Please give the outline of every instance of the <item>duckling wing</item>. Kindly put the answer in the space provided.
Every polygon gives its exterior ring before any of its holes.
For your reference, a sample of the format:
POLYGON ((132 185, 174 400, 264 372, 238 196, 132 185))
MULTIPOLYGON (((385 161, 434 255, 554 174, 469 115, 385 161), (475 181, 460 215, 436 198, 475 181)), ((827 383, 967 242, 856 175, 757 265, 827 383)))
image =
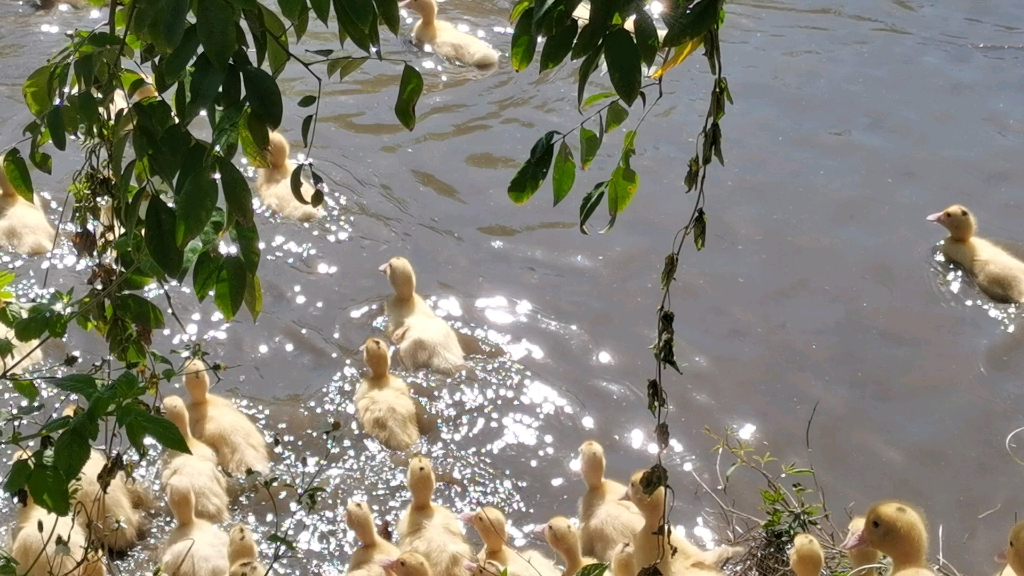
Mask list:
POLYGON ((445 58, 465 64, 480 67, 494 66, 498 60, 498 52, 485 42, 477 37, 459 31, 447 22, 437 22, 437 36, 432 45, 435 52, 445 58))

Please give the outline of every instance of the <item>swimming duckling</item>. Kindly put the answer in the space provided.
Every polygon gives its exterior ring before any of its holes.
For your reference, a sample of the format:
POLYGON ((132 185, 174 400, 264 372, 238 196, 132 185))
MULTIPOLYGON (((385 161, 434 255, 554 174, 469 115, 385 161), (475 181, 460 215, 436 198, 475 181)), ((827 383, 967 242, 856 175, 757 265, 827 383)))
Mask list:
POLYGON ((789 553, 790 568, 796 576, 819 576, 824 565, 824 554, 820 544, 812 534, 800 533, 794 536, 793 546, 789 553))
POLYGON ((380 564, 380 560, 399 557, 400 550, 390 542, 383 539, 376 531, 373 514, 368 504, 361 501, 351 501, 346 505, 345 523, 354 532, 360 543, 351 556, 347 574, 352 574, 358 570, 372 576, 383 575, 384 571, 380 564))
POLYGON ((406 0, 399 5, 408 8, 419 15, 421 19, 413 26, 412 37, 415 45, 420 48, 428 44, 435 53, 448 60, 481 68, 493 66, 498 62, 498 52, 485 42, 474 36, 458 31, 451 23, 436 19, 438 8, 436 0, 406 0))
POLYGON ((395 292, 385 303, 385 313, 389 317, 386 332, 393 342, 399 346, 399 357, 406 369, 429 368, 442 374, 453 375, 464 365, 464 354, 455 331, 443 319, 438 318, 415 291, 415 274, 408 260, 401 257, 395 257, 378 269, 387 276, 395 292))
POLYGON ((620 499, 626 491, 626 486, 622 484, 604 477, 606 462, 603 447, 596 441, 590 440, 583 443, 579 449, 582 477, 587 486, 587 491, 579 501, 580 538, 583 555, 593 557, 604 562, 611 562, 613 550, 622 542, 630 542, 645 522, 634 504, 620 499))
MULTIPOLYGON (((1014 525, 1009 534, 1007 547, 996 556, 996 561, 1007 565, 1014 575, 1024 574, 1024 522, 1014 525)), ((1005 568, 1001 576, 1008 576, 1005 568)))
POLYGON ((950 233, 943 243, 942 251, 947 258, 963 266, 983 292, 994 300, 1001 302, 1019 303, 1024 301, 1024 263, 986 239, 974 236, 976 229, 976 219, 964 206, 954 205, 942 212, 930 215, 926 219, 940 224, 947 228, 950 233))
POLYGON ((893 563, 889 576, 935 576, 926 561, 928 539, 925 521, 922 514, 908 504, 897 501, 883 501, 872 506, 866 515, 864 527, 861 531, 850 535, 841 547, 847 551, 865 547, 869 547, 890 557, 893 563))
POLYGON ((213 449, 222 468, 231 475, 243 477, 250 469, 266 475, 269 471, 270 463, 267 444, 263 435, 251 420, 234 406, 230 400, 221 396, 209 393, 210 384, 209 375, 201 359, 193 359, 186 363, 184 381, 191 400, 188 406, 189 419, 192 432, 198 439, 213 449))
POLYGON ((422 405, 412 398, 404 381, 389 373, 390 363, 390 351, 387 343, 377 338, 368 338, 363 346, 363 358, 371 373, 362 380, 355 394, 354 399, 358 419, 363 430, 374 437, 389 449, 403 451, 408 449, 419 440, 420 436, 418 412, 422 411, 422 405))
MULTIPOLYGON (((288 218, 304 222, 312 221, 320 216, 320 210, 310 205, 301 203, 294 197, 291 187, 291 176, 295 166, 289 159, 290 147, 286 137, 275 131, 270 131, 267 152, 268 168, 261 168, 257 170, 256 190, 263 204, 270 210, 288 218)), ((314 187, 303 178, 301 192, 306 201, 310 201, 314 193, 314 187)))
POLYGON ((503 513, 494 507, 485 507, 472 512, 463 513, 459 518, 465 523, 472 525, 482 539, 484 546, 477 556, 480 562, 493 561, 507 568, 509 576, 557 576, 559 571, 551 560, 534 550, 517 551, 508 546, 507 522, 503 513))
POLYGON ((446 507, 434 504, 431 500, 435 486, 435 477, 429 460, 422 456, 414 456, 409 463, 407 482, 412 498, 411 503, 401 517, 398 525, 399 549, 405 552, 414 552, 424 557, 436 576, 463 576, 463 559, 472 557, 472 552, 461 531, 457 517, 446 507))
POLYGON ((109 550, 119 552, 135 546, 139 541, 144 530, 144 517, 132 492, 127 486, 124 471, 118 471, 104 491, 99 482, 99 477, 107 465, 107 457, 101 452, 92 448, 90 456, 74 484, 77 488, 72 500, 77 506, 78 520, 87 530, 91 530, 93 538, 109 550))
POLYGON ((544 524, 537 527, 536 532, 542 535, 553 550, 562 557, 564 564, 563 576, 574 576, 583 566, 600 563, 597 559, 583 556, 581 552, 580 539, 577 531, 569 519, 561 516, 556 516, 544 524))
MULTIPOLYGON (((865 566, 879 564, 881 555, 878 551, 868 547, 864 547, 846 551, 848 557, 851 565, 851 572, 865 566)), ((864 527, 865 518, 862 516, 853 517, 848 527, 847 538, 862 531, 864 527)), ((857 572, 856 576, 876 576, 876 568, 865 568, 857 572)))
POLYGON ((397 576, 435 576, 431 564, 420 554, 413 552, 406 552, 393 559, 388 559, 380 561, 381 567, 397 576))
POLYGON ((228 576, 264 576, 268 570, 259 560, 258 550, 253 533, 245 524, 238 524, 232 528, 229 534, 229 541, 227 553, 230 568, 228 576))
POLYGON ((9 247, 23 255, 41 255, 50 252, 55 242, 56 230, 47 219, 40 206, 26 200, 19 195, 0 167, 0 249, 9 247))
POLYGON ((184 438, 192 454, 185 454, 170 450, 167 451, 167 459, 161 476, 161 480, 168 495, 172 483, 182 484, 189 487, 195 504, 195 516, 218 523, 226 521, 230 516, 227 509, 228 499, 226 488, 226 480, 217 467, 217 457, 211 448, 195 438, 190 432, 188 412, 182 399, 176 396, 168 396, 162 401, 166 417, 176 425, 184 438))
POLYGON ((612 554, 612 559, 610 565, 611 570, 614 576, 637 576, 638 571, 634 565, 633 545, 631 541, 626 541, 617 545, 612 554))
POLYGON ((14 330, 0 323, 0 338, 6 338, 13 344, 13 350, 11 356, 7 358, 0 358, 0 364, 5 371, 11 366, 17 365, 15 369, 16 372, 26 372, 33 366, 41 362, 43 358, 43 354, 41 348, 37 348, 39 340, 31 340, 27 342, 21 342, 16 339, 14 334, 14 330))
POLYGON ((192 489, 185 483, 172 482, 167 488, 168 502, 177 524, 166 540, 161 562, 162 573, 172 576, 224 576, 230 569, 228 558, 229 536, 209 522, 196 517, 195 512, 196 501, 192 489))

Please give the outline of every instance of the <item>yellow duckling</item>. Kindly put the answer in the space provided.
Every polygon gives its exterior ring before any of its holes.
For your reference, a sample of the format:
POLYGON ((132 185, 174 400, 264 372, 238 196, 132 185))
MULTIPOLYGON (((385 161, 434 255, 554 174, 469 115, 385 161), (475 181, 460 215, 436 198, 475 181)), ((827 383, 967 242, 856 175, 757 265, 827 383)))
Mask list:
POLYGON ((210 383, 208 371, 200 359, 192 359, 185 366, 184 383, 191 399, 187 409, 192 433, 216 452, 218 462, 225 471, 234 476, 244 476, 249 469, 266 475, 269 471, 270 463, 267 444, 263 435, 251 420, 234 406, 232 402, 226 398, 209 393, 210 383))
POLYGON ((182 399, 176 396, 168 396, 162 401, 167 418, 177 426, 192 454, 185 454, 169 450, 161 479, 168 494, 172 484, 182 485, 190 488, 190 497, 194 502, 195 516, 218 523, 224 522, 229 518, 226 480, 217 467, 217 458, 213 450, 197 439, 190 432, 188 412, 182 399))
POLYGON ((414 552, 406 552, 393 559, 381 560, 381 566, 386 570, 398 576, 434 576, 434 572, 430 563, 421 555, 414 552))
POLYGON ((964 206, 954 205, 944 211, 928 216, 927 220, 939 223, 948 229, 950 234, 945 240, 942 249, 944 255, 949 259, 963 266, 984 293, 996 301, 1017 303, 1024 302, 1024 263, 986 239, 974 236, 976 229, 976 219, 964 206))
POLYGON ((379 268, 387 277, 395 292, 385 301, 385 309, 388 319, 386 332, 393 342, 399 346, 399 357, 406 369, 429 368, 442 374, 453 375, 464 365, 464 354, 455 331, 443 319, 438 318, 415 291, 416 283, 415 274, 409 260, 395 256, 379 268))
POLYGON ((614 549, 623 542, 630 542, 645 522, 634 504, 628 501, 620 500, 627 488, 622 484, 604 477, 606 462, 603 447, 596 441, 590 440, 583 443, 579 449, 582 476, 588 490, 579 501, 580 538, 583 555, 593 557, 604 562, 612 561, 614 549))
POLYGON ((479 562, 493 561, 506 568, 510 576, 557 576, 559 571, 551 560, 534 550, 517 551, 508 545, 507 521, 503 513, 498 509, 491 507, 485 507, 472 512, 463 513, 460 518, 463 522, 472 525, 482 539, 484 546, 477 556, 479 562))
POLYGON ((362 381, 355 393, 354 400, 358 419, 363 430, 374 437, 389 449, 403 451, 408 449, 419 440, 420 436, 418 410, 419 403, 411 397, 407 386, 403 380, 389 373, 390 365, 390 351, 387 343, 377 338, 368 338, 363 346, 363 358, 370 372, 362 381))
POLYGON ((407 8, 420 15, 420 20, 415 24, 412 33, 413 42, 420 48, 428 44, 435 53, 448 60, 481 68, 497 65, 499 53, 485 42, 474 36, 458 31, 451 23, 436 19, 438 8, 436 0, 406 0, 399 5, 407 8))
POLYGON ((935 576, 926 561, 928 542, 927 530, 923 515, 910 505, 899 501, 883 501, 872 506, 866 514, 864 528, 859 532, 850 535, 841 547, 848 551, 868 547, 890 557, 893 563, 889 576, 935 576))
POLYGON ((229 576, 263 576, 267 573, 267 569, 259 560, 258 548, 253 533, 245 524, 238 524, 232 528, 229 534, 228 554, 229 576))
POLYGON ((638 572, 634 565, 633 545, 631 541, 626 541, 617 545, 613 551, 610 566, 614 576, 637 576, 638 572))
POLYGON ((812 534, 800 533, 794 537, 793 546, 789 553, 790 568, 796 576, 819 576, 824 565, 824 554, 819 542, 812 534))
MULTIPOLYGON (((287 138, 275 131, 270 131, 267 152, 269 167, 258 169, 256 189, 262 203, 270 210, 287 218, 305 222, 314 220, 320 216, 320 210, 308 204, 303 204, 294 198, 291 188, 291 175, 295 167, 289 158, 290 148, 287 138)), ((313 197, 314 187, 303 179, 301 191, 303 197, 308 201, 313 197)))
MULTIPOLYGON (((18 508, 15 526, 11 534, 10 554, 18 562, 17 574, 27 576, 106 576, 106 569, 99 554, 88 551, 88 532, 77 523, 73 515, 59 517, 37 505, 29 493, 24 491, 24 504, 18 508), (58 539, 70 550, 70 554, 62 554, 57 551, 58 539)), ((26 451, 19 451, 14 456, 13 461, 29 459, 31 455, 26 451)))
POLYGON ((1007 565, 1010 570, 1004 569, 999 576, 1012 576, 1024 574, 1024 522, 1014 525, 1009 534, 1007 547, 997 555, 996 561, 1007 565))
POLYGON ((224 576, 230 569, 228 558, 229 536, 209 522, 196 517, 195 512, 196 499, 191 488, 187 484, 173 483, 168 488, 168 503, 176 522, 176 526, 166 540, 161 562, 162 573, 171 576, 224 576))
POLYGON ((350 501, 346 507, 345 521, 347 525, 355 534, 360 543, 352 554, 347 574, 351 575, 357 572, 361 575, 372 576, 380 576, 384 574, 384 568, 379 564, 381 560, 398 557, 400 553, 399 549, 391 543, 385 540, 376 532, 373 514, 367 503, 360 501, 350 501))
MULTIPOLYGON (((851 567, 851 572, 867 566, 879 564, 881 555, 878 551, 868 547, 864 547, 846 551, 850 561, 851 567)), ((865 518, 862 516, 853 517, 848 527, 847 538, 862 531, 864 527, 865 518)), ((857 572, 856 576, 876 576, 876 568, 865 568, 857 572)))
POLYGON ((25 255, 41 255, 50 252, 55 241, 56 231, 39 206, 22 198, 7 178, 2 168, 0 168, 0 248, 10 247, 16 252, 25 255))
POLYGON ((104 491, 98 479, 107 463, 107 458, 102 452, 93 449, 75 484, 77 488, 73 498, 80 523, 92 532, 93 538, 110 551, 120 552, 135 546, 143 535, 145 524, 140 504, 143 499, 139 493, 141 486, 133 486, 134 490, 128 487, 123 470, 117 473, 104 491))
POLYGON ((401 517, 398 525, 399 549, 404 552, 414 552, 423 557, 437 576, 463 576, 463 559, 472 557, 472 552, 461 531, 458 519, 448 508, 435 504, 431 501, 435 485, 435 476, 428 458, 415 455, 409 462, 407 483, 411 496, 411 503, 401 517))
POLYGON ((537 527, 536 532, 543 535, 550 547, 563 559, 564 568, 561 576, 574 576, 583 566, 600 563, 597 559, 590 557, 584 557, 581 552, 580 540, 578 532, 569 519, 561 516, 556 516, 543 525, 537 527))

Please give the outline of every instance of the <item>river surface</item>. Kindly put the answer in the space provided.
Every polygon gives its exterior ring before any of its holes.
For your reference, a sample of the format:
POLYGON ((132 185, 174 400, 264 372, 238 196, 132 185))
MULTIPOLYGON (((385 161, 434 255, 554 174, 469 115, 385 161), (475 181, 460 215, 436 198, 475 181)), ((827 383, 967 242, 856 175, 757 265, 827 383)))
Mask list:
MULTIPOLYGON (((862 511, 874 500, 898 497, 920 505, 929 516, 933 553, 941 552, 964 573, 995 572, 992 558, 1024 503, 1020 469, 1003 447, 1007 434, 1024 423, 1024 328, 1012 307, 988 305, 972 284, 934 256, 943 230, 923 217, 959 201, 976 211, 984 235, 1024 241, 1024 4, 1010 0, 730 2, 723 38, 724 67, 736 102, 723 121, 726 167, 714 166, 708 178, 708 246, 699 255, 687 247, 673 296, 678 353, 685 375, 667 378, 674 440, 668 462, 679 497, 673 521, 691 528, 714 500, 700 496, 685 464, 714 484, 714 459, 702 428, 740 427, 758 449, 817 469, 833 512, 862 511)), ((547 186, 524 208, 510 204, 504 187, 541 132, 576 125, 574 65, 538 76, 535 67, 518 75, 508 67, 507 0, 450 0, 440 6, 447 18, 467 24, 505 52, 501 69, 489 75, 458 69, 387 35, 383 52, 415 63, 426 79, 415 132, 402 130, 391 112, 401 65, 370 62, 343 83, 326 81, 314 157, 330 188, 327 217, 307 227, 262 214, 264 312, 254 327, 246 312, 230 323, 183 288, 170 288, 183 328, 172 322, 155 344, 166 352, 197 340, 230 369, 215 391, 237 397, 280 440, 280 471, 290 479, 315 470, 323 453, 323 431, 338 419, 344 431, 320 481, 330 489, 318 512, 288 526, 303 555, 278 567, 288 573, 341 573, 352 545, 340 514, 348 496, 363 496, 393 523, 406 500, 402 459, 355 432, 350 398, 363 366, 357 349, 368 335, 382 333, 381 302, 390 288, 377 268, 393 255, 409 256, 419 273, 419 291, 452 321, 507 348, 505 357, 472 359, 477 374, 446 381, 428 374, 406 375, 442 423, 421 448, 451 480, 437 489, 440 500, 456 508, 497 503, 520 531, 557 513, 571 515, 582 486, 571 462, 584 439, 599 439, 609 454, 609 474, 620 479, 650 463, 651 419, 644 406, 661 263, 695 199, 680 187, 712 81, 702 57, 671 73, 666 96, 640 133, 634 166, 644 178, 640 192, 610 234, 582 236, 575 227, 580 190, 554 210, 547 186)), ((7 0, 0 4, 0 144, 15 143, 30 117, 20 98, 20 82, 63 44, 63 31, 100 22, 86 11, 39 13, 7 0)), ((85 276, 66 242, 49 260, 2 259, 19 273, 19 294, 41 285, 48 265, 49 285, 67 289, 85 276)), ((316 85, 297 65, 285 73, 286 112, 283 130, 296 143, 304 111, 294 104, 316 85)), ((57 215, 80 154, 56 155, 54 176, 33 175, 57 215)), ((265 539, 275 520, 263 497, 248 494, 237 500, 235 519, 250 522, 265 539)), ((169 528, 165 512, 155 524, 151 545, 117 564, 123 573, 149 572, 154 551, 169 528)), ((98 338, 73 330, 66 343, 46 347, 50 362, 67 352, 102 353, 98 338)), ((609 144, 576 183, 585 188, 610 171, 619 148, 609 144)), ((738 505, 755 512, 757 479, 739 476, 738 505)), ((332 47, 333 34, 314 22, 306 48, 332 47)), ((152 458, 140 474, 155 476, 152 458)))

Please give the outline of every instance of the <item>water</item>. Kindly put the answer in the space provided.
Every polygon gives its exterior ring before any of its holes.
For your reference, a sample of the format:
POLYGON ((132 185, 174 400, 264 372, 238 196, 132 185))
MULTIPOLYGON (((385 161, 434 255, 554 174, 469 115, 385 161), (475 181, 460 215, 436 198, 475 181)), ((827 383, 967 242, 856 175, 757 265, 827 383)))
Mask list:
MULTIPOLYGON (((895 497, 918 503, 929 515, 933 553, 941 552, 963 571, 989 571, 1024 500, 1016 486, 1022 471, 1004 450, 1005 435, 1021 425, 1021 320, 1007 306, 986 307, 975 288, 934 255, 942 230, 923 217, 958 201, 975 210, 984 235, 1022 240, 1024 166, 1019 160, 1024 137, 1023 6, 1010 2, 831 1, 731 3, 723 37, 724 67, 737 103, 724 119, 726 166, 709 173, 707 248, 698 255, 687 249, 674 295, 678 353, 686 374, 668 381, 675 443, 669 461, 681 499, 674 520, 691 528, 710 498, 694 498, 695 483, 681 471, 685 463, 709 482, 715 473, 702 427, 745 426, 755 445, 787 461, 811 462, 818 470, 832 509, 863 510, 873 500, 895 497), (816 402, 817 410, 805 448, 807 421, 816 402)), ((650 419, 643 408, 660 268, 673 234, 692 208, 680 185, 704 109, 710 79, 700 58, 670 76, 666 98, 641 133, 634 165, 644 177, 641 191, 610 235, 583 237, 574 229, 580 192, 552 211, 547 187, 526 207, 513 207, 503 190, 541 131, 575 126, 573 68, 515 74, 506 64, 492 75, 458 69, 386 37, 385 54, 409 59, 422 70, 426 86, 416 132, 404 132, 390 111, 401 65, 369 62, 345 83, 326 82, 314 159, 330 185, 328 218, 307 227, 262 216, 264 312, 255 328, 245 316, 229 324, 185 290, 171 288, 184 329, 175 325, 157 339, 159 348, 181 348, 196 338, 231 370, 216 390, 248 399, 246 408, 282 439, 283 470, 294 476, 318 466, 324 431, 337 418, 348 431, 353 421, 349 399, 361 368, 356 350, 368 334, 381 332, 379 304, 389 287, 376 268, 394 254, 408 255, 419 272, 419 290, 461 324, 510 347, 516 358, 474 360, 480 379, 408 378, 442 417, 441 431, 422 447, 455 480, 437 493, 456 508, 497 502, 518 529, 573 510, 582 486, 571 470, 576 447, 587 437, 601 441, 609 453, 609 474, 620 479, 649 462, 650 419)), ((367 495, 380 516, 394 520, 405 499, 400 458, 386 459, 361 437, 349 432, 325 479, 332 489, 319 514, 292 527, 309 553, 283 567, 338 573, 352 544, 339 515, 349 495, 367 495)), ((6 73, 0 87, 0 131, 12 143, 30 118, 20 98, 20 81, 63 43, 60 31, 97 22, 84 12, 38 14, 11 2, 0 5, 0 53, 6 73)), ((450 0, 440 10, 506 50, 508 2, 450 0)), ((295 142, 303 113, 294 103, 316 87, 296 66, 285 75, 287 135, 295 142)), ((274 523, 264 498, 245 495, 237 513, 265 535, 274 523)), ((83 279, 65 252, 52 256, 50 285, 66 286, 83 279)), ((56 157, 54 178, 36 176, 38 188, 62 190, 78 157, 56 157)), ((56 360, 67 350, 102 351, 96 337, 75 333, 47 351, 56 360)), ((578 184, 584 188, 610 170, 618 149, 610 144, 578 184)), ((41 283, 40 262, 6 261, 30 284, 41 283)), ((332 45, 333 35, 312 23, 309 49, 332 45)), ((122 569, 153 565, 150 550, 137 552, 122 569)), ((159 520, 153 542, 167 533, 166 520, 159 520)))

